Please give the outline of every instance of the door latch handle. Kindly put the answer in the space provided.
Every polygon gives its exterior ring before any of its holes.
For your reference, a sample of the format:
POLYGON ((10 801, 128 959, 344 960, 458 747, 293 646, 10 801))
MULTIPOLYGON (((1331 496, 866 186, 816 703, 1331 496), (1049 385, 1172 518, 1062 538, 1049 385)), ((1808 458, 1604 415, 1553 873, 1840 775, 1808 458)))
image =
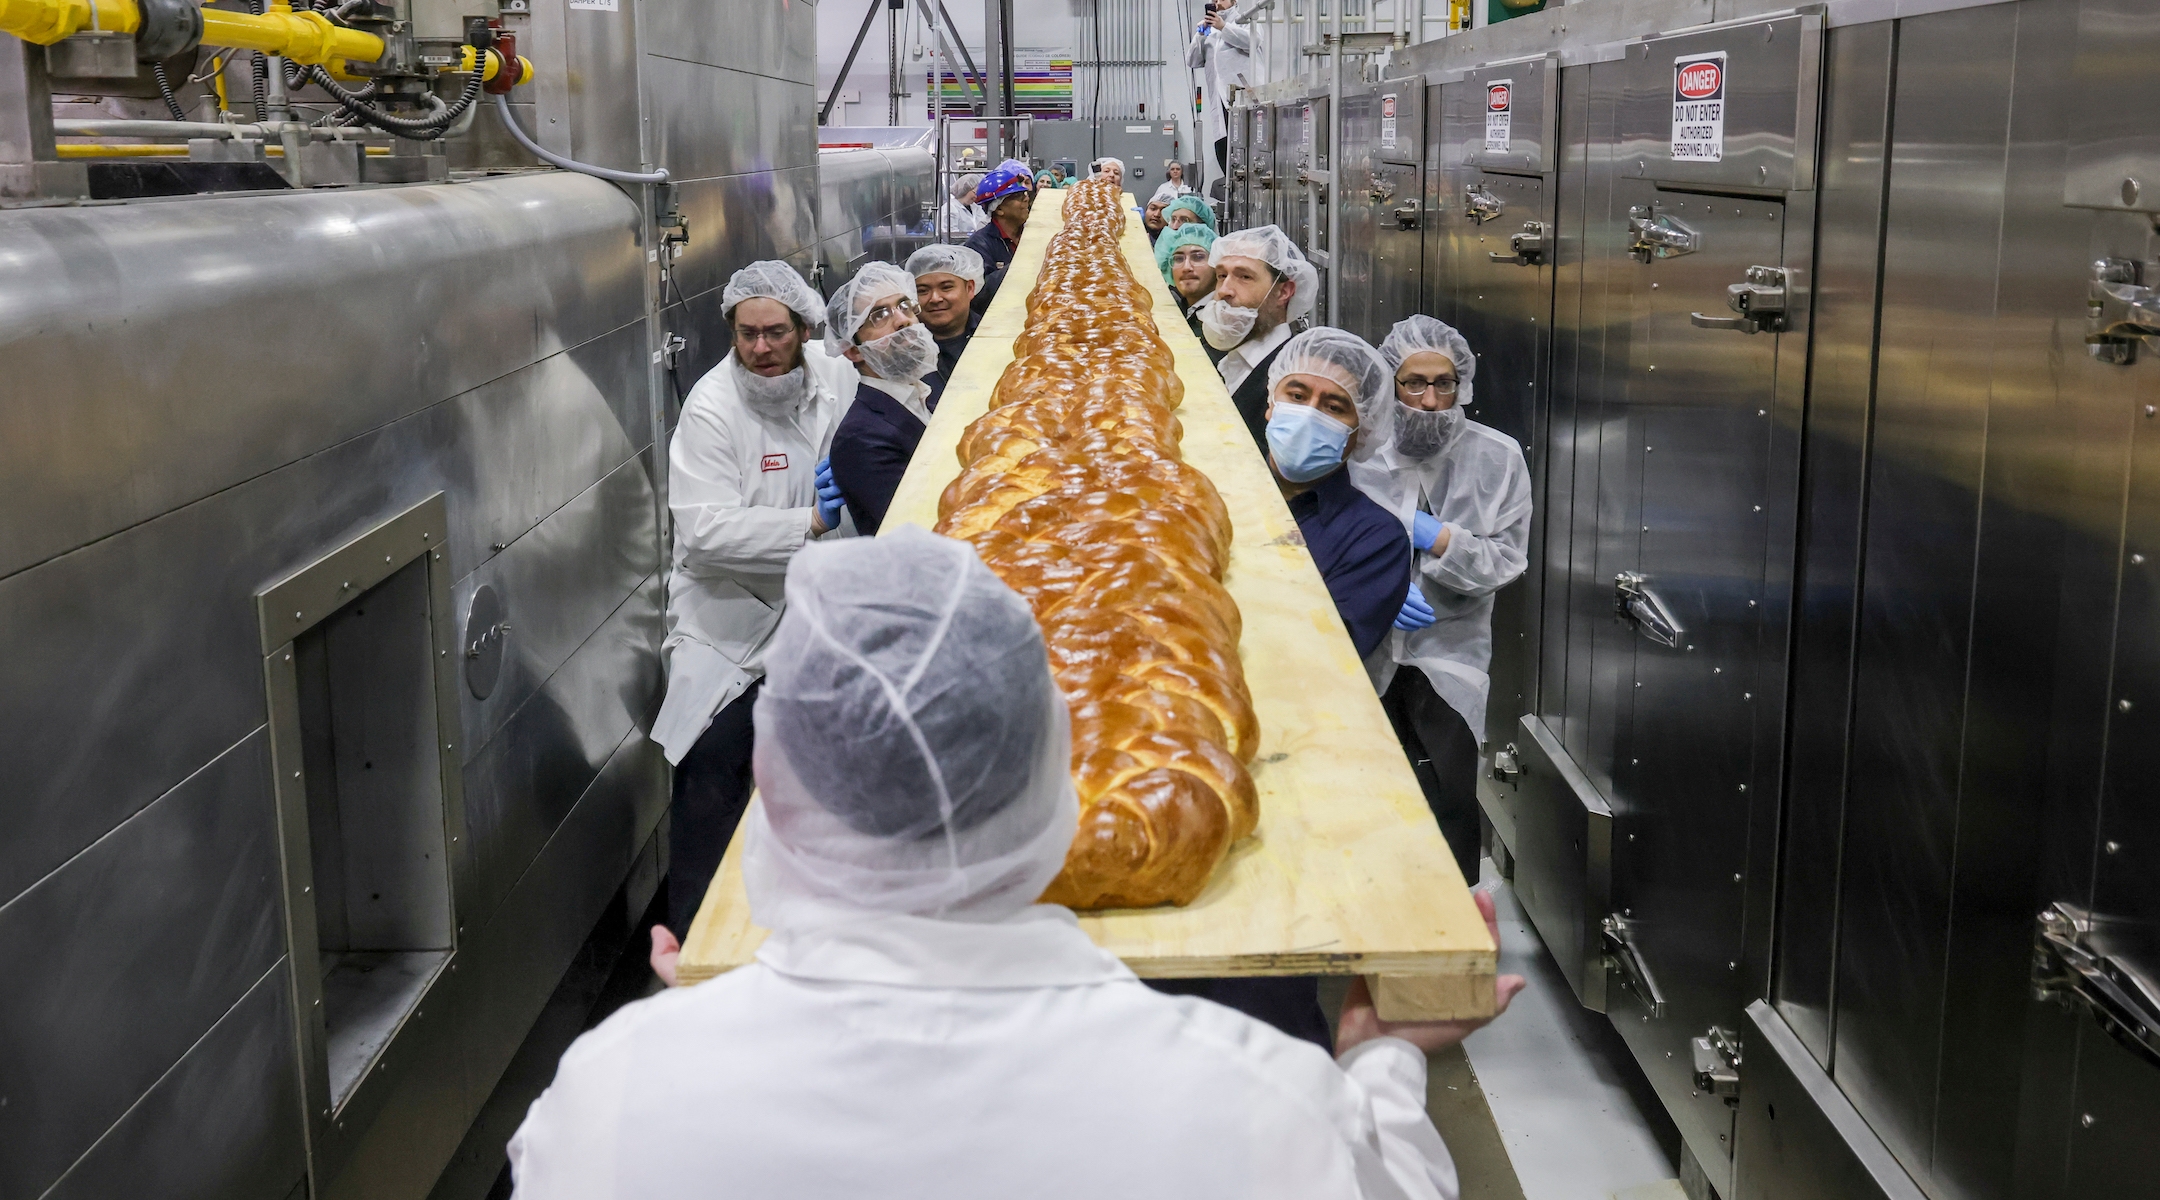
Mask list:
POLYGON ((1648 578, 1639 572, 1623 571, 1615 576, 1617 615, 1651 640, 1668 648, 1678 648, 1684 630, 1661 599, 1648 586, 1648 578))
POLYGON ((2137 344, 2142 339, 2160 338, 2160 289, 2141 285, 2142 266, 2134 260, 2108 258, 2093 262, 2088 304, 2087 344, 2089 354, 2098 360, 2124 366, 2135 361, 2137 344))
POLYGON ((1713 1025, 1704 1036, 1693 1038, 1691 1042, 1695 1086, 1699 1091, 1724 1099, 1728 1105, 1736 1105, 1741 1086, 1739 1070, 1742 1064, 1742 1051, 1738 1039, 1729 1030, 1713 1025))
POLYGON ((1713 317, 1699 312, 1690 314, 1690 323, 1699 328, 1738 331, 1750 335, 1760 332, 1782 332, 1786 330, 1787 275, 1782 267, 1749 266, 1743 283, 1728 286, 1727 307, 1739 315, 1735 317, 1713 317))
POLYGON ((1641 262, 1647 264, 1654 258, 1663 259, 1697 252, 1702 247, 1699 233, 1673 217, 1645 206, 1633 206, 1630 211, 1629 226, 1631 233, 1630 253, 1641 262))
POLYGON ((1480 184, 1466 189, 1464 194, 1466 215, 1473 224, 1482 224, 1500 216, 1505 208, 1504 202, 1484 185, 1480 184))
POLYGON ((2096 914, 2066 902, 2056 902, 2038 916, 2033 975, 2034 998, 2085 1007, 2111 1037, 2152 1066, 2160 1067, 2160 978, 2125 952, 2138 943, 2124 936, 2126 922, 2096 914))
POLYGON ((1546 246, 1546 226, 1542 221, 1525 221, 1522 232, 1510 237, 1511 254, 1489 252, 1488 257, 1491 262, 1531 266, 1539 265, 1542 261, 1546 246))
POLYGON ((1494 781, 1504 783, 1512 783, 1522 775, 1518 748, 1515 743, 1511 743, 1494 753, 1491 761, 1490 774, 1494 781))
POLYGON ((1393 215, 1399 230, 1414 231, 1420 228, 1422 211, 1420 201, 1412 197, 1404 205, 1393 210, 1393 215))
POLYGON ((1606 916, 1601 923, 1606 962, 1621 973, 1624 982, 1638 997, 1653 1020, 1665 1016, 1665 999, 1636 944, 1632 925, 1625 917, 1615 914, 1606 916))

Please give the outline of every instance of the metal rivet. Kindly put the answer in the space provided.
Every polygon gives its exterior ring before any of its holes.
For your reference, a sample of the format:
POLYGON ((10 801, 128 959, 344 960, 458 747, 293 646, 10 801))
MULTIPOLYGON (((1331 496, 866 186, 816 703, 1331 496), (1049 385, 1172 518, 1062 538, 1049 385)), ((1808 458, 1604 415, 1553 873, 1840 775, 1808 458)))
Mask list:
POLYGON ((1632 834, 1628 834, 1628 841, 1632 842, 1636 840, 1636 835, 1632 834))
POLYGON ((1737 961, 1732 961, 1728 963, 1728 971, 1737 971, 1737 961))
POLYGON ((1631 758, 1631 765, 1639 765, 1639 758, 1631 758))
POLYGON ((349 580, 341 583, 341 590, 349 590, 352 586, 349 580))
POLYGON ((2118 701, 2118 710, 2126 712, 2131 710, 2133 706, 2131 700, 2127 699, 2122 699, 2118 701))
POLYGON ((1738 785, 1738 792, 1745 793, 1748 789, 1748 785, 1744 784, 1738 785))
POLYGON ((301 777, 301 772, 297 770, 293 772, 293 777, 297 779, 301 777))
POLYGON ((1632 908, 1623 908, 1623 915, 1631 917, 1632 915, 1632 908))
POLYGON ((2141 553, 2134 553, 2130 556, 2132 564, 2142 564, 2145 560, 2145 556, 2141 553))
POLYGON ((283 656, 283 661, 288 662, 292 662, 292 657, 290 653, 288 653, 283 656))
POLYGON ((1643 525, 1641 528, 1641 532, 1645 533, 1649 532, 1649 526, 1643 525))
POLYGON ((1742 882, 1743 876, 1738 873, 1733 875, 1732 880, 1734 883, 1738 883, 1742 882))
POLYGON ((302 611, 296 610, 293 615, 295 619, 302 619, 303 615, 302 611))
POLYGON ((1762 508, 1759 504, 1753 506, 1753 511, 1757 513, 1762 512, 1762 508))
POLYGON ((1767 415, 1767 409, 1758 409, 1758 416, 1763 417, 1767 415))
POLYGON ((1653 282, 1650 286, 1652 290, 1658 290, 1660 284, 1653 282))
POLYGON ((1743 697, 1744 701, 1752 701, 1752 692, 1744 692, 1743 697))
POLYGON ((2081 1114, 2080 1122, 2083 1127, 2090 1128, 2096 1124, 2096 1118, 2090 1113, 2081 1114))
POLYGON ((1713 674, 1722 674, 1722 668, 1720 667, 1713 667, 1713 674))
POLYGON ((1654 451, 1654 447, 1645 445, 1645 451, 1646 453, 1654 451))
POLYGON ((2112 855, 2118 853, 2121 847, 2120 843, 2114 840, 2106 841, 2104 849, 2106 853, 2112 855))
POLYGON ((2144 408, 2144 414, 2147 418, 2151 418, 2156 415, 2156 411, 2160 411, 2153 405, 2146 405, 2144 408))
POLYGON ((1758 606, 1758 602, 1752 599, 1748 601, 1748 605, 1750 608, 1754 608, 1758 606))
POLYGON ((386 553, 384 560, 387 563, 392 561, 392 556, 387 554, 386 553))
POLYGON ((2136 204, 2141 190, 2140 182, 2134 178, 2124 178, 2121 187, 2122 202, 2126 205, 2136 204))
POLYGON ((1648 372, 1654 372, 1656 369, 1655 365, 1650 365, 1646 368, 1648 372))
POLYGON ((424 542, 431 540, 431 534, 423 531, 422 537, 424 542))
POLYGON ((454 749, 454 743, 445 743, 445 749, 454 749))
POLYGON ((1634 687, 1639 688, 1643 685, 1641 681, 1637 681, 1634 683, 1634 687))

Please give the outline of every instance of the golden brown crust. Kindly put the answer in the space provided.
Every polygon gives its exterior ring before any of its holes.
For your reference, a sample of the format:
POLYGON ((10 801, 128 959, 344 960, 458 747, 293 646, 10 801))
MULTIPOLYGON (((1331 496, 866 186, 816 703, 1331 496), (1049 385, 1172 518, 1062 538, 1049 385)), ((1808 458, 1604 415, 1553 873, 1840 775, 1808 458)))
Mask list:
POLYGON ((1044 631, 1050 666, 1072 712, 1074 781, 1081 801, 1081 824, 1064 868, 1042 899, 1083 909, 1190 903, 1235 843, 1257 828, 1257 793, 1248 768, 1261 734, 1237 653, 1241 616, 1221 581, 1229 561, 1232 521, 1214 484, 1180 458, 1182 384, 1149 310, 1152 302, 1116 247, 1125 219, 1114 187, 1083 182, 1067 192, 1064 229, 1054 237, 1027 306, 1028 322, 985 413, 965 430, 957 448, 962 470, 940 495, 938 532, 971 541, 986 564, 1027 601, 1044 631))

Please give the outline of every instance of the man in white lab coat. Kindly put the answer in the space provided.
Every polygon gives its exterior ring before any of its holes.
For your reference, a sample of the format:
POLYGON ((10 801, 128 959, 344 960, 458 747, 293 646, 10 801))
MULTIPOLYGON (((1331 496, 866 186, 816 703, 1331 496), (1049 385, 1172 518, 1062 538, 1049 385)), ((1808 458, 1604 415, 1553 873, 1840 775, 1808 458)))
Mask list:
POLYGON ((686 401, 670 450, 669 503, 675 526, 675 560, 669 586, 668 635, 663 645, 669 685, 651 734, 676 766, 671 807, 668 922, 679 935, 687 930, 751 792, 751 712, 763 671, 763 654, 782 613, 783 582, 791 559, 811 539, 852 530, 823 468, 834 432, 857 389, 857 373, 846 359, 826 354, 810 334, 824 321, 824 303, 791 266, 767 260, 737 270, 724 290, 722 313, 734 340, 729 354, 696 384, 686 401))
POLYGON ((1232 16, 1236 0, 1207 0, 1204 18, 1189 43, 1186 56, 1187 67, 1202 70, 1202 144, 1212 148, 1218 178, 1226 171, 1228 123, 1227 111, 1236 89, 1251 87, 1253 34, 1232 16))
POLYGON ((1413 764, 1430 807, 1467 878, 1475 879, 1480 851, 1476 772, 1485 726, 1495 593, 1524 574, 1533 503, 1529 473, 1519 445, 1505 434, 1468 418, 1477 359, 1460 333, 1430 316, 1417 315, 1396 324, 1380 348, 1394 375, 1397 409, 1393 440, 1383 456, 1352 465, 1352 481, 1405 524, 1416 552, 1416 569, 1394 631, 1367 662, 1397 735, 1413 764))
MULTIPOLYGON (((810 547, 795 559, 756 714, 758 803, 749 814, 744 869, 753 921, 772 931, 750 966, 628 1006, 574 1044, 508 1148, 519 1200, 634 1200, 714 1197, 1161 1200, 1384 1197, 1454 1200, 1456 1171, 1425 1111, 1426 1051, 1460 1040, 1469 1024, 1382 1024, 1358 984, 1345 1006, 1337 1056, 1206 1001, 1155 994, 1083 933, 1069 910, 1030 903, 1061 867, 1077 824, 1067 715, 1029 608, 961 543, 906 526, 879 537, 810 547)), ((672 972, 664 931, 656 931, 655 967, 672 972)), ((1522 983, 1510 976, 1498 991, 1503 1003, 1522 983)))

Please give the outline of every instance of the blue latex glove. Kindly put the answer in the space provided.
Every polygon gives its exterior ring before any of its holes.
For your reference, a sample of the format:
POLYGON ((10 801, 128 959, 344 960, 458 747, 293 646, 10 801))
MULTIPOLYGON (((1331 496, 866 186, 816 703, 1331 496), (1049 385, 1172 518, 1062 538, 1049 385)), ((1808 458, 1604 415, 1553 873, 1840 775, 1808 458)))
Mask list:
POLYGON ((834 480, 828 458, 819 462, 815 470, 815 482, 817 494, 816 510, 820 520, 828 530, 837 528, 844 503, 842 492, 834 480))
POLYGON ((1441 532, 1443 525, 1436 517, 1422 510, 1415 512, 1413 519, 1413 543, 1418 550, 1430 552, 1441 532))
POLYGON ((1396 629, 1411 631, 1419 630, 1433 625, 1436 620, 1435 611, 1423 595, 1418 583, 1413 579, 1408 590, 1405 601, 1393 623, 1396 629))

